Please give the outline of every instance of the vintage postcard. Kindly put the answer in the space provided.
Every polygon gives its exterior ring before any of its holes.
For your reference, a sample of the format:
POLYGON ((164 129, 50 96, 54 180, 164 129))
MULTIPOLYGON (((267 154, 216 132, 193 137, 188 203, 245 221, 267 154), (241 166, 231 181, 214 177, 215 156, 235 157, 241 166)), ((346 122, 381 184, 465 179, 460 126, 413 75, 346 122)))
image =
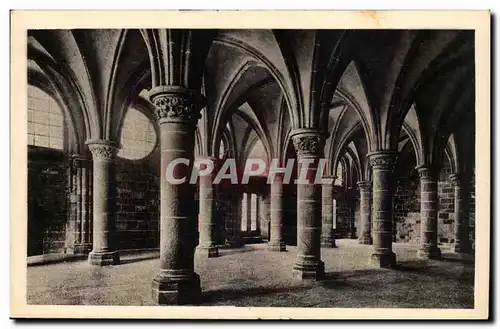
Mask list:
POLYGON ((483 319, 489 318, 490 246, 490 12, 481 11, 11 11, 11 318, 308 319, 483 319))

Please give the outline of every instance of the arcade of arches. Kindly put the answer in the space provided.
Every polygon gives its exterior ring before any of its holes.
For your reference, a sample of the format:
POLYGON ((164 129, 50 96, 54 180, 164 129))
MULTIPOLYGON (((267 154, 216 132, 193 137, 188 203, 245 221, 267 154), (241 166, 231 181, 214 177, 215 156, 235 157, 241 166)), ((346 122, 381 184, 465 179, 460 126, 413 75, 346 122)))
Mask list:
MULTIPOLYGON (((263 244, 266 253, 282 254, 293 258, 289 276, 298 281, 322 281, 325 277, 324 250, 355 244, 365 245, 371 252, 361 260, 375 268, 397 268, 399 259, 392 244, 414 246, 417 259, 438 260, 446 253, 469 255, 474 253, 475 102, 474 32, 463 30, 145 30, 29 30, 28 35, 28 256, 82 255, 94 266, 116 265, 118 272, 124 250, 159 250, 159 261, 150 275, 150 294, 158 304, 196 304, 201 300, 203 277, 195 273, 195 262, 219 258, 226 249, 236 250, 250 244, 263 244), (284 184, 281 175, 268 185, 265 176, 251 177, 249 184, 212 184, 212 176, 203 176, 197 184, 170 185, 165 176, 166 165, 175 158, 212 158, 218 167, 226 158, 234 158, 240 170, 248 158, 260 158, 269 164, 272 159, 313 159, 312 173, 316 174, 318 159, 326 158, 325 176, 333 178, 333 184, 284 184)), ((180 170, 191 172, 192 163, 180 170)))

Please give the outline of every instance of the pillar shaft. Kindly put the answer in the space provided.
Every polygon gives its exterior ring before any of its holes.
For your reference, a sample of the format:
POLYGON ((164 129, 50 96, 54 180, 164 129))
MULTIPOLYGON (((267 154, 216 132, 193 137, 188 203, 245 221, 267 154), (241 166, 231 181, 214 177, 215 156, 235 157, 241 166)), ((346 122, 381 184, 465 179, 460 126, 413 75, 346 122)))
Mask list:
POLYGON ((359 188, 360 198, 360 213, 361 233, 359 239, 359 244, 366 244, 370 245, 373 244, 371 229, 371 182, 367 181, 361 181, 357 183, 359 188))
POLYGON ((417 168, 419 170, 421 187, 420 226, 421 230, 420 243, 420 247, 417 253, 417 257, 425 259, 438 259, 442 256, 437 243, 438 230, 437 223, 438 204, 437 181, 438 170, 431 166, 421 166, 417 168))
POLYGON ((370 259, 371 263, 379 267, 393 267, 396 262, 396 257, 392 250, 392 228, 393 216, 394 178, 393 173, 395 164, 397 157, 397 153, 392 151, 380 151, 367 154, 372 170, 372 185, 373 183, 372 194, 373 201, 372 210, 372 216, 373 228, 372 235, 374 251, 370 259))
POLYGON ((90 235, 92 231, 90 225, 91 221, 90 216, 92 212, 89 208, 90 189, 91 183, 89 179, 90 164, 90 160, 83 156, 79 155, 73 155, 70 160, 70 176, 69 180, 70 184, 70 207, 68 237, 67 245, 69 253, 78 254, 88 254, 92 248, 92 240, 90 235))
POLYGON ((159 304, 190 304, 200 302, 201 292, 199 276, 194 272, 194 253, 198 239, 196 206, 194 199, 195 185, 188 183, 193 166, 194 150, 194 135, 201 105, 201 95, 193 91, 178 86, 161 86, 152 89, 150 96, 151 100, 156 107, 156 115, 160 126, 161 170, 160 177, 161 181, 160 198, 160 260, 158 270, 152 285, 152 296, 159 304), (181 158, 185 159, 186 163, 179 163, 174 168, 170 165, 172 161, 181 158), (171 178, 180 179, 186 176, 185 182, 175 182, 171 178))
POLYGON ((270 204, 269 195, 267 194, 265 195, 261 195, 259 199, 259 219, 260 217, 259 224, 259 230, 262 238, 269 240, 269 236, 270 232, 269 233, 270 215, 270 204))
POLYGON ((245 208, 246 206, 246 214, 245 212, 246 218, 246 222, 245 220, 246 228, 246 235, 249 236, 251 235, 251 226, 253 209, 252 208, 252 195, 253 194, 249 193, 244 194, 246 195, 245 202, 246 200, 245 208))
POLYGON ((333 184, 334 178, 331 183, 323 184, 322 187, 322 218, 321 241, 321 246, 327 248, 336 248, 335 240, 333 232, 333 222, 334 218, 333 211, 333 184))
POLYGON ((472 253, 472 248, 469 236, 469 196, 466 175, 453 174, 449 177, 453 183, 454 187, 454 243, 451 250, 458 253, 468 254, 472 253))
POLYGON ((78 219, 79 207, 81 203, 79 199, 80 199, 80 181, 79 177, 80 173, 80 169, 78 165, 75 160, 76 156, 71 156, 70 163, 68 172, 69 190, 69 211, 68 215, 69 219, 67 225, 67 231, 66 246, 70 253, 74 253, 75 246, 79 244, 81 236, 80 235, 78 219))
POLYGON ((225 245, 226 235, 226 229, 225 224, 227 212, 226 211, 226 204, 227 200, 223 200, 221 199, 226 198, 223 190, 217 185, 215 185, 216 189, 216 200, 215 204, 216 210, 215 209, 216 236, 216 240, 215 244, 219 247, 225 245))
POLYGON ((199 188, 199 201, 200 205, 199 210, 199 244, 197 248, 197 253, 209 258, 214 257, 218 257, 218 250, 216 242, 217 228, 215 219, 216 203, 216 191, 215 186, 213 183, 213 178, 217 171, 217 158, 213 157, 207 158, 214 163, 214 170, 209 174, 200 177, 199 188))
POLYGON ((260 236, 260 208, 261 204, 260 202, 260 198, 258 194, 255 194, 255 233, 259 238, 260 236))
POLYGON ((91 165, 90 161, 86 158, 85 164, 82 168, 82 228, 81 247, 82 245, 81 253, 86 253, 90 252, 92 244, 92 222, 91 218, 92 214, 91 203, 92 179, 92 171, 90 167, 91 165))
POLYGON ((294 277, 302 280, 321 280, 324 276, 324 264, 321 260, 321 229, 322 223, 321 210, 321 185, 315 183, 315 178, 317 170, 320 151, 322 147, 321 137, 318 131, 310 129, 302 129, 292 132, 292 136, 299 164, 299 179, 306 171, 305 182, 297 182, 297 258, 293 268, 293 273, 294 277), (313 160, 307 170, 305 165, 301 165, 302 161, 313 160))
POLYGON ((271 251, 286 251, 286 245, 284 239, 284 234, 283 199, 283 173, 276 173, 274 181, 271 185, 271 192, 270 215, 271 219, 270 228, 270 239, 268 245, 268 249, 271 251))
POLYGON ((89 254, 89 263, 102 266, 107 265, 114 265, 119 263, 119 256, 118 252, 115 248, 115 228, 116 186, 115 165, 117 150, 118 150, 115 144, 109 141, 99 140, 89 140, 87 144, 92 154, 93 162, 93 223, 92 250, 89 254))

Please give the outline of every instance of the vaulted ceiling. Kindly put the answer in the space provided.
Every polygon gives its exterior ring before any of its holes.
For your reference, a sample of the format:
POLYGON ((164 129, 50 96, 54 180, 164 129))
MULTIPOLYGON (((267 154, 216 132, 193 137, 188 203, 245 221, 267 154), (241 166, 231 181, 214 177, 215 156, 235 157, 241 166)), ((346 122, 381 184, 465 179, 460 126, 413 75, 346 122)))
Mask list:
MULTIPOLYGON (((243 159, 259 139, 269 158, 284 158, 289 142, 289 132, 295 128, 312 127, 320 129, 326 137, 324 152, 330 162, 329 173, 334 173, 337 163, 345 154, 358 164, 359 175, 367 175, 365 155, 371 151, 397 148, 407 138, 415 148, 417 163, 440 162, 451 135, 459 136, 457 127, 465 125, 463 118, 474 115, 474 35, 472 31, 394 30, 242 30, 199 31, 177 30, 79 30, 31 30, 28 34, 28 67, 29 83, 41 86, 61 104, 73 132, 71 137, 72 152, 83 152, 85 140, 92 138, 117 139, 123 119, 130 105, 139 102, 148 103, 147 91, 156 85, 170 81, 188 87, 199 86, 207 101, 199 125, 198 151, 202 155, 218 155, 221 140, 230 136, 238 159, 243 159)), ((471 147, 461 146, 466 151, 471 147)))

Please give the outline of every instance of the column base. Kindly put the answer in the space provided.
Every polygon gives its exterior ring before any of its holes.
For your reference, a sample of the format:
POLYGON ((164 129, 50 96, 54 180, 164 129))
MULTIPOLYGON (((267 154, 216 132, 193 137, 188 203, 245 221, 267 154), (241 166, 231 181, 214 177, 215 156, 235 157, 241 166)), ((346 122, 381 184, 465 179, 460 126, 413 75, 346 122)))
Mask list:
POLYGON ((435 248, 420 248, 417 252, 417 258, 421 259, 425 259, 440 260, 441 258, 441 250, 437 247, 433 247, 435 248))
POLYGON ((198 246, 195 251, 196 253, 197 254, 203 257, 208 258, 214 258, 219 256, 218 249, 218 247, 216 246, 198 246))
POLYGON ((371 236, 369 235, 363 235, 358 238, 359 244, 369 245, 373 245, 373 240, 371 236))
POLYGON ((458 244, 454 244, 451 249, 451 251, 455 253, 466 254, 468 255, 473 254, 473 250, 471 246, 469 245, 463 245, 459 243, 458 244))
POLYGON ((270 241, 268 244, 268 249, 269 251, 282 252, 286 251, 286 245, 284 241, 270 241))
POLYGON ((391 252, 389 253, 373 253, 370 257, 369 261, 370 265, 375 265, 376 267, 383 268, 394 268, 396 265, 396 257, 395 253, 391 252))
POLYGON ((91 265, 100 266, 105 266, 116 265, 120 264, 119 252, 117 251, 107 252, 91 251, 88 256, 88 261, 91 265))
POLYGON ((78 244, 73 246, 68 252, 76 255, 87 255, 91 252, 92 248, 92 244, 90 243, 81 243, 83 244, 78 244))
POLYGON ((325 275, 324 262, 322 261, 306 262, 301 260, 293 265, 292 275, 294 279, 304 281, 319 281, 324 279, 325 275))
POLYGON ((165 276, 159 275, 153 279, 152 286, 152 297, 159 305, 175 305, 198 304, 201 300, 201 288, 199 275, 194 272, 188 275, 179 275, 165 276))
POLYGON ((321 239, 321 247, 324 248, 335 248, 337 247, 335 242, 335 238, 331 236, 325 237, 322 236, 321 239))

